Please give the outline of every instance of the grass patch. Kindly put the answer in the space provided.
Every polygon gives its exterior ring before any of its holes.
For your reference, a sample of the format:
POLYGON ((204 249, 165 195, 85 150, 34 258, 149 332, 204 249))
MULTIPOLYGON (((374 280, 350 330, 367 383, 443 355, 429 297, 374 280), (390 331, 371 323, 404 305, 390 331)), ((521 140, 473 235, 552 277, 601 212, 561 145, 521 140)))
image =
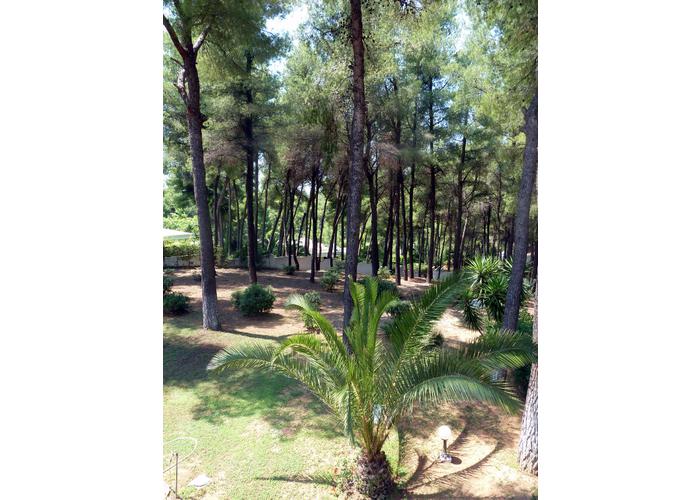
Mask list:
MULTIPOLYGON (((301 385, 280 375, 254 370, 217 374, 207 372, 206 367, 212 356, 221 348, 248 342, 275 342, 275 340, 253 340, 242 335, 220 332, 202 332, 195 313, 164 320, 164 469, 174 451, 185 457, 194 445, 182 440, 167 444, 176 437, 193 437, 198 442, 195 451, 181 463, 179 477, 179 492, 183 498, 200 498, 206 494, 216 494, 226 498, 335 498, 330 479, 331 472, 341 458, 350 452, 350 446, 335 418, 301 385), (185 485, 198 474, 207 474, 212 480, 211 484, 199 490, 185 485)), ((393 436, 385 448, 392 466, 396 467, 399 441, 393 436)), ((165 480, 174 486, 174 470, 163 475, 165 480)))

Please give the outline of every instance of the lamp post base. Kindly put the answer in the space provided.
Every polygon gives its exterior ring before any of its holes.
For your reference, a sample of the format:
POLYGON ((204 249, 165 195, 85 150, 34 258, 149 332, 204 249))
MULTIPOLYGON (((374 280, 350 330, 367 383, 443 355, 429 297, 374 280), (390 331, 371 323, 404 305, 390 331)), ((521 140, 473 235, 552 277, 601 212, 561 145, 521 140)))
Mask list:
POLYGON ((438 461, 442 463, 445 462, 452 462, 452 456, 443 451, 439 453, 438 460, 438 461))

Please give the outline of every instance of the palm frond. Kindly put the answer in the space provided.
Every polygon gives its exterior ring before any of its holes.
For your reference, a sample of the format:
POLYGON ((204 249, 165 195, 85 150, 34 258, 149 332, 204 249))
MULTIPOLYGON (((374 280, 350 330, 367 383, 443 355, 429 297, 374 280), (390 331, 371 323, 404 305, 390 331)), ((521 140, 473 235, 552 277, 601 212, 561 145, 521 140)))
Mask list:
POLYGON ((520 407, 521 403, 505 383, 491 380, 489 367, 484 365, 480 360, 467 359, 458 352, 449 350, 442 350, 433 354, 424 356, 412 363, 403 366, 397 378, 397 392, 400 400, 396 408, 397 412, 410 411, 415 404, 432 405, 449 401, 484 401, 496 404, 509 411, 514 411, 520 407))
POLYGON ((458 293, 465 288, 464 275, 460 273, 456 273, 429 288, 417 302, 413 303, 409 309, 400 315, 386 327, 386 332, 397 359, 401 359, 404 353, 415 353, 430 342, 433 324, 440 318, 445 311, 454 301, 458 293))
POLYGON ((531 336, 521 332, 501 331, 490 329, 465 346, 459 351, 465 359, 477 360, 490 371, 506 369, 516 369, 531 363, 537 362, 537 347, 531 336))

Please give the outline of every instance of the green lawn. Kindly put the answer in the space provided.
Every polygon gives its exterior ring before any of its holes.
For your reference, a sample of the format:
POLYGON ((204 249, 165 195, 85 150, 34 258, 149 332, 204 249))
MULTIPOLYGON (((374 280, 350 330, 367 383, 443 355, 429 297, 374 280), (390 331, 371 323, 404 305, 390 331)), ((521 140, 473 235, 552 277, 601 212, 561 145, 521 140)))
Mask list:
MULTIPOLYGON (((351 450, 334 417, 298 383, 269 372, 254 372, 250 370, 225 374, 211 374, 205 368, 212 356, 222 347, 247 342, 268 342, 276 340, 250 339, 243 335, 219 332, 203 332, 198 329, 199 321, 198 314, 192 313, 180 318, 165 318, 164 326, 164 469, 170 460, 172 451, 178 451, 184 459, 179 470, 179 493, 185 498, 221 497, 228 498, 334 498, 334 491, 328 480, 334 468, 351 450), (213 480, 211 484, 199 490, 184 487, 194 476, 205 473, 213 480), (191 437, 197 439, 197 448, 190 457, 185 457, 193 447, 190 441, 167 442, 178 437, 191 437)), ((395 440, 387 445, 387 454, 395 466, 399 445, 395 440)), ((174 471, 163 476, 174 487, 174 471)))

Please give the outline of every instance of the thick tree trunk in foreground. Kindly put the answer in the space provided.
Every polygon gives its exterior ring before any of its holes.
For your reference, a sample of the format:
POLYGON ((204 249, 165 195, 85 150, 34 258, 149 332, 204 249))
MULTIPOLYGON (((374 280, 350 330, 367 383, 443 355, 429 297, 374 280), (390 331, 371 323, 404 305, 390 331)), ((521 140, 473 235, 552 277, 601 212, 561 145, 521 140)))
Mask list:
MULTIPOLYGON (((518 454, 518 458, 521 469, 533 474, 538 475, 538 366, 535 362, 531 368, 530 377, 522 420, 518 454)), ((537 295, 535 292, 535 303, 533 333, 533 339, 536 344, 538 337, 538 316, 537 295)))
POLYGON ((191 152, 195 199, 200 240, 200 258, 201 264, 203 329, 220 330, 220 321, 218 315, 214 256, 211 225, 207 197, 202 135, 202 126, 206 118, 201 112, 200 99, 200 85, 196 61, 197 52, 206 38, 207 27, 193 44, 190 30, 184 33, 185 37, 181 42, 167 18, 163 15, 163 21, 172 41, 183 60, 183 67, 176 85, 186 107, 186 115, 191 152))
MULTIPOLYGON (((363 34, 361 0, 350 0, 351 34, 353 53, 353 112, 351 134, 351 159, 349 173, 347 212, 347 250, 343 299, 344 309, 344 326, 348 326, 352 312, 352 299, 350 293, 350 279, 355 280, 357 276, 357 264, 358 258, 361 194, 362 190, 363 134, 366 117, 366 107, 364 85, 364 55, 363 34)), ((347 339, 343 331, 343 339, 349 349, 347 339)))
POLYGON ((537 170, 538 118, 538 96, 536 91, 531 103, 525 114, 525 124, 524 129, 526 136, 526 141, 523 164, 523 170, 518 198, 514 227, 514 243, 511 275, 506 298, 502 329, 516 331, 522 290, 522 282, 525 268, 527 251, 528 227, 531 198, 537 170))

